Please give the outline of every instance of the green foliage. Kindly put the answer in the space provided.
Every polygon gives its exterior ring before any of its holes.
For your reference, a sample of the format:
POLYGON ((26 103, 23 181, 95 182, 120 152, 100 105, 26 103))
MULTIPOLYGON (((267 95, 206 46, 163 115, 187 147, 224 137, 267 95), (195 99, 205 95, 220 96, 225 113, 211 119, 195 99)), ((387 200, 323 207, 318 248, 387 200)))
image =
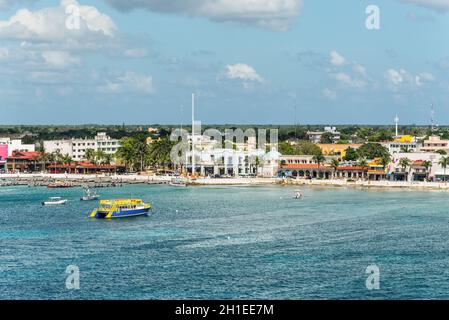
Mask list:
POLYGON ((346 150, 346 154, 344 158, 344 160, 349 161, 356 161, 359 157, 359 155, 356 149, 349 147, 346 150))
POLYGON ((367 143, 363 145, 357 150, 357 152, 361 158, 362 157, 363 157, 367 159, 384 158, 390 158, 390 155, 388 151, 385 147, 380 144, 376 143, 367 143))
POLYGON ((325 144, 329 144, 333 143, 333 134, 329 132, 326 132, 322 134, 321 138, 320 143, 325 144))

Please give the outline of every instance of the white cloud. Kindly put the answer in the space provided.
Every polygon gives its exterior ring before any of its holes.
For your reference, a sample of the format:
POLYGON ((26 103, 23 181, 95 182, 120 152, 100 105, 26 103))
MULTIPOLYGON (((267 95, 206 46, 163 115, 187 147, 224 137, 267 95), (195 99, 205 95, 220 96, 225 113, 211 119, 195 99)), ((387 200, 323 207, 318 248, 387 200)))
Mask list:
POLYGON ((133 92, 137 93, 150 94, 154 92, 153 80, 152 76, 138 74, 134 72, 129 71, 122 75, 117 77, 111 81, 107 81, 105 85, 98 87, 99 91, 105 93, 114 93, 133 92))
POLYGON ((13 6, 14 5, 23 5, 23 4, 35 2, 37 0, 0 0, 0 9, 7 9, 13 6))
POLYGON ((62 51, 45 51, 41 54, 45 62, 49 67, 62 68, 77 66, 78 66, 82 63, 81 62, 80 58, 74 56, 66 52, 62 51))
POLYGON ((339 83, 344 85, 345 86, 353 88, 362 88, 366 86, 366 82, 364 80, 355 78, 348 74, 343 72, 342 72, 335 74, 334 77, 339 83))
POLYGON ((26 40, 35 42, 38 41, 67 44, 75 42, 79 44, 96 42, 105 37, 113 37, 116 30, 116 26, 110 17, 99 12, 95 7, 79 5, 77 1, 73 0, 62 0, 59 6, 55 7, 49 7, 34 11, 23 9, 19 10, 7 20, 0 21, 0 39, 26 40), (79 8, 80 18, 80 28, 72 30, 66 27, 66 21, 69 16, 65 12, 67 5, 74 5, 79 8))
POLYGON ((225 22, 235 22, 254 25, 282 31, 287 30, 293 19, 297 17, 303 5, 303 0, 203 0, 172 0, 168 1, 154 0, 133 0, 129 1, 117 0, 106 0, 112 5, 124 11, 140 8, 158 12, 183 14, 191 16, 197 16, 209 18, 214 21, 225 22))
POLYGON ((417 86, 421 86, 428 82, 432 82, 436 79, 435 78, 432 73, 424 72, 415 76, 415 83, 417 86))
POLYGON ((330 54, 330 61, 332 65, 337 66, 342 66, 346 64, 346 60, 342 55, 335 51, 332 51, 330 54))
POLYGON ((402 69, 397 70, 395 69, 388 69, 386 73, 386 78, 392 85, 397 86, 407 82, 410 82, 411 77, 406 70, 402 69))
POLYGON ((337 98, 337 92, 334 90, 328 89, 330 88, 325 88, 322 92, 323 96, 331 100, 336 100, 337 98))
POLYGON ((227 65, 225 69, 225 76, 229 79, 235 79, 242 80, 246 82, 250 81, 255 82, 263 82, 263 78, 256 72, 254 68, 249 65, 241 63, 236 64, 232 65, 227 65))
POLYGON ((447 0, 403 0, 401 1, 417 5, 424 7, 426 7, 433 10, 447 12, 445 11, 449 11, 449 1, 447 0))
POLYGON ((144 57, 148 55, 148 51, 145 49, 135 48, 131 48, 133 49, 126 49, 124 53, 126 57, 135 58, 140 58, 144 57))
POLYGON ((415 87, 420 87, 429 82, 434 82, 435 78, 431 73, 425 72, 420 73, 416 75, 411 74, 411 73, 404 69, 395 69, 391 68, 385 72, 385 77, 390 85, 391 88, 396 89, 404 86, 415 87))

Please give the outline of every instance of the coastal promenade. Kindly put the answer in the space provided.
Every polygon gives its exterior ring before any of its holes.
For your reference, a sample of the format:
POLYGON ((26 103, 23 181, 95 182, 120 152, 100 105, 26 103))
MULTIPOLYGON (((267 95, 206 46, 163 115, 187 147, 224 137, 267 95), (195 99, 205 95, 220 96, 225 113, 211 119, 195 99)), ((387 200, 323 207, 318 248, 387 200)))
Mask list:
MULTIPOLYGON (((339 179, 332 179, 328 180, 320 179, 294 179, 272 178, 245 178, 207 178, 187 179, 188 185, 209 186, 251 186, 276 185, 338 187, 369 188, 396 189, 445 190, 449 190, 449 183, 441 182, 427 182, 415 181, 411 182, 403 181, 369 181, 365 180, 351 181, 339 179)), ((167 184, 174 178, 170 176, 142 175, 137 174, 123 175, 98 175, 60 174, 38 173, 36 174, 0 174, 0 186, 22 185, 35 186, 45 186, 50 183, 59 182, 70 184, 74 186, 106 187, 111 186, 119 186, 123 184, 167 184)))

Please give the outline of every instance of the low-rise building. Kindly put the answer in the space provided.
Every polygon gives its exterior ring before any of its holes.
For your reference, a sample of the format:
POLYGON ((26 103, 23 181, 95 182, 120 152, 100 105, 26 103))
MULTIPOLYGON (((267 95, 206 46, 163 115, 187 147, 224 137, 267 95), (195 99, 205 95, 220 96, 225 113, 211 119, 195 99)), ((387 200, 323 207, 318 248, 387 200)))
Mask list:
POLYGON ((38 171, 41 165, 38 160, 41 153, 37 152, 19 151, 14 151, 11 156, 7 156, 6 172, 31 172, 38 171))
POLYGON ((0 172, 2 172, 6 171, 6 162, 8 155, 8 145, 6 144, 1 145, 0 143, 0 172))
POLYGON ((392 155, 396 153, 410 152, 414 152, 419 151, 420 145, 416 142, 411 142, 413 141, 407 142, 403 141, 403 142, 394 140, 396 141, 391 142, 387 142, 381 143, 389 152, 392 155))
POLYGON ((440 136, 430 136, 428 140, 424 140, 423 145, 420 150, 424 152, 435 152, 439 150, 443 150, 449 153, 449 140, 444 140, 439 137, 440 136))
POLYGON ((85 154, 88 149, 92 149, 95 151, 102 151, 107 154, 114 154, 120 146, 119 140, 110 138, 106 133, 100 132, 93 138, 62 140, 52 140, 44 141, 44 149, 46 153, 50 153, 57 152, 62 154, 71 156, 74 161, 79 161, 85 159, 85 154))
POLYGON ((24 152, 35 152, 35 145, 33 144, 23 144, 21 139, 12 139, 8 137, 3 137, 1 138, 0 139, 0 145, 7 145, 8 147, 8 156, 12 156, 13 152, 17 151, 24 152))
POLYGON ((337 131, 336 127, 326 127, 325 126, 324 131, 309 131, 306 133, 310 141, 317 144, 321 142, 322 138, 322 136, 326 133, 330 134, 333 142, 334 143, 340 140, 341 136, 340 132, 337 131))
POLYGON ((343 159, 346 155, 346 149, 351 148, 356 150, 362 146, 361 144, 318 144, 324 156, 334 156, 340 159, 343 159))

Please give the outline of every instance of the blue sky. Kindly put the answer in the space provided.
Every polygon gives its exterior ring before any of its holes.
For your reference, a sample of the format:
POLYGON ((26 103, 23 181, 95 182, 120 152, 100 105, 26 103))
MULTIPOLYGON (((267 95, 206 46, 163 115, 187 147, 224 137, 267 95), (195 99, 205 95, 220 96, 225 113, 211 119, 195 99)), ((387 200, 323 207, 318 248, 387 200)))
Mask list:
POLYGON ((449 0, 357 0, 339 1, 311 0, 138 0, 61 0, 0 0, 0 103, 2 124, 73 124, 88 123, 127 124, 189 122, 190 93, 197 93, 197 116, 205 123, 234 123, 293 124, 295 105, 299 124, 389 124, 398 112, 402 123, 429 124, 430 104, 435 104, 437 122, 449 124, 449 46, 447 39, 449 27, 449 0), (368 30, 365 26, 367 5, 377 5, 380 10, 380 30, 368 30), (80 10, 80 29, 66 27, 66 8, 73 5, 80 10))

